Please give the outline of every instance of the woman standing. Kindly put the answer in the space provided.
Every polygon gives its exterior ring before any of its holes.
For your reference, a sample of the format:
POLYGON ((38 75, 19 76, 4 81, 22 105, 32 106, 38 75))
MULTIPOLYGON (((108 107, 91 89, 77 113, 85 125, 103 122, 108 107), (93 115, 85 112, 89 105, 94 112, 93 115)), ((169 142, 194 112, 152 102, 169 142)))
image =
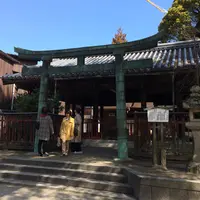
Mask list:
POLYGON ((74 120, 71 116, 72 114, 71 110, 68 110, 66 113, 66 117, 64 117, 62 123, 61 122, 60 134, 60 138, 62 142, 62 155, 64 156, 68 155, 69 151, 69 143, 74 137, 74 120))
POLYGON ((51 118, 48 114, 48 110, 47 107, 43 107, 42 110, 41 114, 39 118, 39 126, 37 132, 36 130, 36 134, 38 134, 38 140, 39 138, 38 147, 38 152, 40 156, 43 156, 44 154, 48 156, 48 151, 47 142, 48 142, 50 138, 50 134, 54 135, 53 123, 51 118))
POLYGON ((75 154, 82 153, 81 145, 81 141, 82 127, 82 119, 80 113, 81 115, 81 110, 80 108, 76 108, 75 113, 75 124, 74 137, 75 135, 74 144, 74 152, 75 154))

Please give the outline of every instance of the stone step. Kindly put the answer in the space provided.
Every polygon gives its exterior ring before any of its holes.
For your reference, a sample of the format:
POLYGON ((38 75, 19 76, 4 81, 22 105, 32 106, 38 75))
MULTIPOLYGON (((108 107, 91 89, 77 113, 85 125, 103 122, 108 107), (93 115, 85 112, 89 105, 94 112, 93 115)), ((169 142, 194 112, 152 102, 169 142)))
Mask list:
POLYGON ((78 187, 67 187, 64 185, 56 185, 45 183, 37 183, 30 181, 24 181, 12 179, 6 179, 0 178, 0 196, 5 194, 8 199, 19 199, 17 200, 27 199, 27 193, 31 198, 32 199, 47 199, 49 200, 57 198, 55 199, 59 200, 61 199, 80 200, 122 200, 120 199, 127 200, 136 200, 136 199, 130 196, 123 194, 108 192, 105 191, 103 192, 96 190, 89 189, 78 187), (13 192, 14 191, 15 191, 14 195, 16 196, 14 197, 12 196, 13 192), (43 196, 40 195, 43 194, 43 196))
POLYGON ((123 169, 119 167, 106 165, 108 166, 102 165, 103 166, 99 165, 87 164, 79 162, 63 161, 58 160, 36 159, 30 159, 18 157, 12 157, 8 158, 5 158, 1 159, 1 163, 19 164, 24 165, 33 165, 45 167, 57 168, 74 169, 78 169, 91 171, 100 172, 114 173, 119 174, 123 174, 123 169))
POLYGON ((4 170, 5 169, 11 171, 16 171, 25 172, 42 174, 55 175, 60 175, 72 177, 77 177, 81 178, 92 179, 101 181, 101 180, 114 182, 123 183, 127 183, 127 177, 121 174, 112 173, 104 172, 89 171, 80 169, 62 168, 50 167, 34 165, 27 165, 4 163, 0 163, 0 170, 4 170))
POLYGON ((4 179, 11 179, 29 181, 47 183, 52 183, 58 185, 62 185, 76 187, 88 188, 89 189, 101 190, 102 192, 107 191, 112 192, 125 194, 133 196, 133 189, 130 185, 126 184, 119 183, 107 181, 99 181, 90 179, 73 177, 66 176, 60 175, 53 175, 34 173, 30 173, 21 171, 17 171, 1 170, 0 173, 0 177, 4 179))

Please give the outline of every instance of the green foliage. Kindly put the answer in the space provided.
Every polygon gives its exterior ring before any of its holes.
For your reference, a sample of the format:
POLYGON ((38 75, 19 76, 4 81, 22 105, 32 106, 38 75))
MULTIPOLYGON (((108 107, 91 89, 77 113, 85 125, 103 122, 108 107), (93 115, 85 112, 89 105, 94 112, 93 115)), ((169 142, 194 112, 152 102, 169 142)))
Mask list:
POLYGON ((174 0, 171 8, 169 9, 167 14, 163 19, 160 25, 159 26, 159 31, 164 31, 166 34, 164 41, 175 40, 175 41, 179 40, 183 40, 192 39, 195 37, 200 37, 200 0, 174 0))
POLYGON ((125 43, 127 42, 126 35, 126 33, 125 35, 120 27, 117 31, 117 34, 116 32, 115 36, 112 40, 112 44, 116 44, 125 43))
MULTIPOLYGON (((34 92, 29 93, 27 92, 23 94, 19 94, 16 98, 15 101, 15 105, 14 105, 16 110, 20 112, 36 112, 38 111, 38 107, 39 91, 40 90, 36 89, 32 91, 34 92)), ((52 94, 49 94, 48 97, 47 105, 50 111, 53 112, 54 109, 55 113, 58 113, 64 109, 59 101, 59 100, 58 96, 54 97, 53 96, 52 94)))

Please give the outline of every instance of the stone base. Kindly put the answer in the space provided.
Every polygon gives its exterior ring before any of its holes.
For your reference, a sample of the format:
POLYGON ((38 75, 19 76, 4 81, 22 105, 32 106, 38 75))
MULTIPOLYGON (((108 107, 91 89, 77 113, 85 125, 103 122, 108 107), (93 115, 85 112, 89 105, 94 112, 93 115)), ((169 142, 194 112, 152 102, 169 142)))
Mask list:
POLYGON ((199 200, 200 198, 200 182, 197 178, 196 180, 189 178, 181 178, 181 175, 175 174, 169 177, 170 176, 165 176, 157 174, 157 172, 153 173, 144 172, 142 172, 132 169, 128 168, 124 168, 124 174, 128 176, 128 183, 132 186, 134 190, 134 194, 137 200, 191 200, 199 200))
POLYGON ((154 169, 163 170, 167 171, 168 170, 166 166, 158 165, 153 165, 152 168, 154 169))
POLYGON ((119 162, 124 161, 122 162, 135 161, 133 159, 128 157, 129 158, 124 159, 116 158, 112 159, 116 162, 119 162))
MULTIPOLYGON (((98 139, 100 140, 94 139, 95 140, 91 139, 84 139, 83 142, 83 146, 86 147, 96 147, 109 148, 116 149, 117 151, 118 144, 117 140, 108 140, 98 139)), ((131 141, 128 141, 128 147, 129 149, 133 149, 134 145, 135 144, 131 141)))
POLYGON ((190 172, 196 174, 200 174, 200 163, 191 162, 188 167, 188 172, 190 172))

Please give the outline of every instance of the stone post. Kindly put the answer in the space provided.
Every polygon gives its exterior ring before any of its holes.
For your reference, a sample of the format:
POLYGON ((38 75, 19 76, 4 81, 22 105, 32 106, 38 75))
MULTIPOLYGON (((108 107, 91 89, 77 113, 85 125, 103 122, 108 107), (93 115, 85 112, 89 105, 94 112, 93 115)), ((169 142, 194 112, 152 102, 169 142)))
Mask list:
POLYGON ((157 148, 157 140, 156 127, 156 123, 154 123, 153 126, 153 131, 152 135, 153 133, 152 144, 152 158, 153 166, 156 167, 157 167, 158 163, 157 148))
POLYGON ((125 93, 125 89, 123 63, 123 54, 115 54, 116 70, 115 68, 116 84, 116 108, 117 128, 117 136, 118 144, 118 157, 121 161, 122 160, 128 159, 128 134, 126 128, 126 110, 125 93))
MULTIPOLYGON (((43 67, 43 69, 40 80, 40 89, 39 93, 38 110, 37 119, 38 119, 41 113, 42 106, 43 107, 47 105, 48 83, 48 69, 50 65, 51 60, 48 58, 44 58, 43 61, 42 69, 43 67)), ((35 153, 39 152, 38 151, 38 139, 37 135, 35 135, 34 150, 35 153)))
POLYGON ((193 86, 190 91, 191 91, 190 97, 185 101, 183 102, 183 106, 184 108, 189 110, 189 122, 186 123, 186 127, 192 131, 192 133, 194 141, 194 150, 192 158, 192 160, 189 164, 188 167, 188 171, 192 172, 196 174, 200 174, 200 87, 198 86, 193 86))

